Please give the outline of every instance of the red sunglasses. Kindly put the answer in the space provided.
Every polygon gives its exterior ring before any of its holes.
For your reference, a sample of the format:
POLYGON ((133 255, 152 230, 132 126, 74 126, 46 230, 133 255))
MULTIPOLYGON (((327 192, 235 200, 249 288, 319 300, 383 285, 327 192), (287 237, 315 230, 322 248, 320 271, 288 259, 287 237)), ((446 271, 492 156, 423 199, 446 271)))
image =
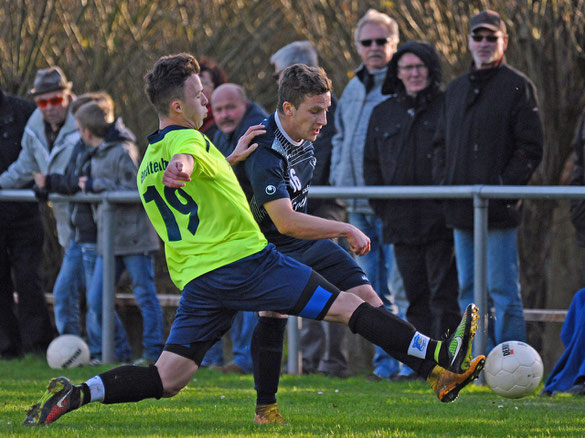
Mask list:
POLYGON ((61 96, 57 96, 49 99, 38 99, 37 98, 36 103, 40 108, 44 108, 51 104, 51 106, 57 106, 61 105, 65 97, 61 96))

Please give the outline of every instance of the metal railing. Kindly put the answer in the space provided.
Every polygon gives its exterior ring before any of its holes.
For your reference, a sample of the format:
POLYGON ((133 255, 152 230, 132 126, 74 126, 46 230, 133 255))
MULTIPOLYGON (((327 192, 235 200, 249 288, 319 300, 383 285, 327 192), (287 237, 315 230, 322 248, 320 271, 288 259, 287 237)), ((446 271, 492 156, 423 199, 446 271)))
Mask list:
MULTIPOLYGON (((472 199, 474 212, 474 298, 480 309, 481 314, 478 333, 474 347, 474 355, 485 354, 487 347, 487 229, 488 199, 585 199, 585 187, 567 186, 478 186, 379 186, 357 187, 337 187, 315 186, 311 188, 310 197, 317 198, 365 198, 388 199, 472 199)), ((104 202, 106 206, 106 222, 103 229, 106 234, 103 256, 104 260, 103 321, 102 359, 106 364, 114 361, 114 310, 115 298, 112 211, 116 203, 139 203, 139 195, 135 192, 116 191, 99 194, 64 196, 52 194, 49 198, 51 202, 62 202, 72 200, 78 202, 104 202)), ((295 317, 289 326, 289 347, 288 372, 297 375, 300 371, 298 349, 298 323, 295 317)), ((32 190, 0 190, 0 201, 36 201, 32 190)))

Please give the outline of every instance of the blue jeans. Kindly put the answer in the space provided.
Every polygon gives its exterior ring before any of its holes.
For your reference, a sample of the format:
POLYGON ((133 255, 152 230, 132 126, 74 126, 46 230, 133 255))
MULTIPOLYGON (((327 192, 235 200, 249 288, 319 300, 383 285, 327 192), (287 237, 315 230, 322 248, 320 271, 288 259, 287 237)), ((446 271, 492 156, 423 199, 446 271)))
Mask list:
MULTIPOLYGON (((383 302, 386 309, 397 315, 398 311, 393 299, 393 288, 403 288, 402 281, 394 259, 392 245, 383 245, 382 222, 377 216, 357 213, 349 213, 349 222, 358 228, 370 238, 371 250, 366 256, 356 258, 357 262, 364 271, 370 281, 372 286, 383 302)), ((400 362, 393 358, 379 346, 375 346, 375 355, 373 361, 374 369, 373 373, 382 378, 389 378, 400 371, 400 362)))
POLYGON ((80 307, 80 297, 83 292, 84 280, 82 253, 81 246, 71 238, 68 246, 65 251, 64 258, 53 289, 55 322, 59 335, 70 334, 81 336, 80 307))
MULTIPOLYGON (((156 293, 154 278, 153 257, 149 255, 140 254, 136 255, 115 256, 115 283, 117 284, 124 268, 129 272, 133 287, 133 291, 143 318, 143 337, 144 357, 151 360, 156 360, 162 351, 163 345, 163 324, 162 311, 156 293)), ((97 256, 91 288, 88 294, 88 334, 90 342, 90 350, 93 356, 101 356, 102 329, 103 267, 103 256, 97 256)), ((126 332, 116 312, 115 317, 115 354, 117 359, 123 361, 130 359, 131 353, 126 332)))
MULTIPOLYGON (((239 311, 235 317, 231 329, 231 335, 233 347, 233 362, 239 367, 247 373, 252 373, 253 369, 250 346, 252 335, 257 322, 257 319, 254 312, 244 311, 239 311)), ((202 366, 216 365, 220 366, 224 364, 223 351, 223 342, 221 339, 211 347, 206 354, 202 362, 202 366)))
MULTIPOLYGON (((490 326, 488 344, 488 351, 499 343, 510 340, 526 341, 526 332, 522 301, 520 293, 519 280, 518 255, 516 243, 516 228, 494 229, 488 231, 487 258, 487 281, 489 313, 490 326), (493 304, 494 313, 491 309, 493 304)), ((474 268, 473 245, 473 231, 454 229, 454 238, 457 268, 460 287, 459 302, 462 312, 470 302, 474 302, 474 268)))
POLYGON ((84 272, 84 276, 86 292, 89 291, 92 282, 94 269, 97 255, 96 250, 96 243, 79 243, 81 250, 82 256, 82 260, 84 272))

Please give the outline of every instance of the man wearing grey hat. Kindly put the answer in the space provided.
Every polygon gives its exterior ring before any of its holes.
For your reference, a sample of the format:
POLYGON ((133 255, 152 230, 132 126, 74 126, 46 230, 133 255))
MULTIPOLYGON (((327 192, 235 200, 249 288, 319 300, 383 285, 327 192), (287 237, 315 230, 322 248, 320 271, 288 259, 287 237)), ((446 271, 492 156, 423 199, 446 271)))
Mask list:
MULTIPOLYGON (((468 44, 473 60, 470 71, 452 81, 447 87, 443 114, 434 140, 435 170, 434 174, 435 182, 446 185, 526 185, 541 160, 543 147, 543 128, 539 113, 535 86, 525 75, 507 65, 504 55, 508 45, 508 37, 505 23, 497 12, 485 9, 470 19, 468 44)), ((495 311, 490 320, 488 349, 506 340, 526 341, 526 335, 522 301, 519 288, 519 275, 516 232, 520 217, 514 200, 490 200, 488 212, 487 284, 489 299, 495 311)), ((471 200, 448 200, 446 204, 446 219, 448 227, 453 228, 458 276, 460 287, 459 304, 464 307, 473 300, 474 267, 473 262, 473 208, 471 200)))
MULTIPOLYGON (((21 143, 22 148, 16 160, 0 176, 0 188, 22 188, 35 181, 37 186, 44 187, 50 183, 45 176, 51 174, 63 174, 70 160, 70 156, 74 146, 81 139, 75 127, 73 116, 69 112, 69 106, 74 97, 71 91, 72 85, 58 66, 54 66, 37 71, 30 94, 33 98, 37 107, 26 123, 21 143)), ((69 296, 78 296, 82 286, 83 274, 81 260, 81 249, 70 247, 70 229, 68 213, 68 203, 59 202, 53 204, 53 211, 56 222, 59 242, 66 250, 63 264, 71 267, 67 278, 60 278, 63 266, 55 286, 56 291, 63 289, 69 296)), ((56 317, 58 326, 61 321, 56 317)))

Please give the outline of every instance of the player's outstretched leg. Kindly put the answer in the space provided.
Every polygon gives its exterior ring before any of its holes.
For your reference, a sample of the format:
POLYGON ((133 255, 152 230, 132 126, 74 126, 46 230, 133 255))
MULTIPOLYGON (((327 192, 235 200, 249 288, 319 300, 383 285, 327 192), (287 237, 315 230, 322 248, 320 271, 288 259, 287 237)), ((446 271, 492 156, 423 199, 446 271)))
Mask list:
POLYGON ((472 303, 467 306, 464 312, 461 320, 456 330, 442 343, 446 348, 448 356, 449 364, 446 368, 450 371, 461 374, 466 372, 469 368, 471 363, 472 342, 478 327, 479 312, 478 307, 472 303))
POLYGON ((79 408, 83 403, 84 395, 81 386, 75 386, 65 377, 57 377, 50 380, 46 390, 39 402, 31 406, 28 412, 23 424, 28 425, 48 425, 55 421, 66 413, 79 408))
POLYGON ((453 402, 458 396, 461 389, 474 380, 478 378, 479 374, 483 368, 485 363, 485 356, 481 355, 471 361, 466 371, 462 373, 456 373, 437 365, 433 369, 427 378, 427 380, 441 402, 453 402))

